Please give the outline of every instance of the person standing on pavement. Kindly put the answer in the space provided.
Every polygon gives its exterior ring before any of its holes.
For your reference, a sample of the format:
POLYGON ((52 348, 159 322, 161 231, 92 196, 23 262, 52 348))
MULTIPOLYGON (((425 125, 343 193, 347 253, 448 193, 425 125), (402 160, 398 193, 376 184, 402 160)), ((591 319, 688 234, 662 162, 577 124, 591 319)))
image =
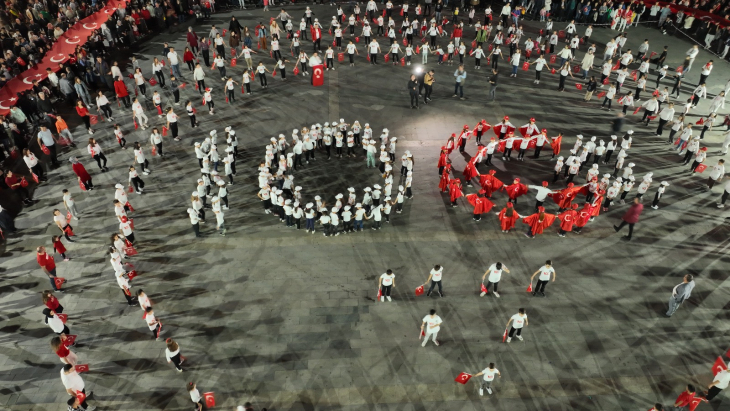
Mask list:
POLYGON ((523 327, 528 325, 528 321, 526 313, 524 308, 519 308, 518 313, 512 316, 508 322, 507 327, 512 323, 506 342, 509 343, 516 332, 516 337, 521 341, 523 341, 521 334, 523 327))
POLYGON ((37 249, 37 261, 39 265, 42 269, 44 273, 48 276, 53 290, 59 292, 63 292, 63 290, 57 287, 55 282, 56 274, 56 267, 54 257, 46 252, 45 246, 39 246, 37 249))
POLYGON ((410 103, 412 109, 419 109, 418 81, 416 75, 411 75, 410 79, 408 82, 408 88, 410 96, 410 103))
POLYGON ((394 280, 395 274, 389 269, 379 277, 378 283, 380 291, 380 301, 383 302, 386 297, 389 302, 393 300, 391 300, 391 288, 395 287, 394 280))
POLYGON ((53 352, 57 354, 63 364, 70 364, 75 366, 77 362, 77 356, 64 345, 61 337, 57 336, 52 338, 50 344, 53 352))
POLYGON ((441 280, 442 280, 443 267, 439 265, 435 265, 431 271, 427 280, 423 285, 424 287, 430 280, 431 282, 430 287, 427 293, 427 296, 430 296, 436 285, 438 285, 439 293, 440 297, 444 297, 441 280))
POLYGON ((40 129, 37 135, 37 138, 39 146, 43 147, 43 146, 47 147, 50 152, 49 156, 50 156, 53 168, 60 166, 57 157, 57 147, 56 145, 57 141, 50 130, 48 129, 46 125, 40 125, 40 129))
POLYGON ((496 98, 496 90, 498 83, 498 71, 495 67, 492 70, 492 75, 489 77, 490 89, 489 93, 490 101, 494 101, 496 98))
POLYGON ((730 370, 726 369, 717 373, 714 378, 712 383, 708 387, 709 389, 706 393, 705 399, 708 401, 712 400, 718 394, 730 384, 730 370))
POLYGON ((500 262, 491 265, 485 273, 482 278, 482 285, 489 274, 488 283, 485 287, 486 291, 481 292, 480 297, 482 297, 487 294, 491 285, 494 284, 493 292, 498 299, 500 296, 498 292, 498 284, 501 278, 502 271, 509 273, 509 269, 500 262))
POLYGON ((613 227, 616 232, 622 229, 625 225, 629 224, 629 231, 628 235, 623 237, 627 240, 631 240, 633 232, 634 225, 638 222, 640 215, 643 210, 643 204, 640 203, 640 199, 638 198, 634 198, 634 202, 627 211, 622 218, 622 223, 618 226, 614 225, 613 227))
POLYGON ((535 276, 539 273, 538 281, 536 286, 532 294, 534 297, 538 292, 544 297, 546 296, 544 291, 546 285, 550 279, 552 273, 552 281, 554 282, 556 278, 556 273, 552 265, 551 260, 546 260, 545 265, 539 268, 532 276, 530 281, 531 285, 535 276))
POLYGON ((455 81, 455 89, 453 97, 459 96, 460 100, 466 100, 463 96, 463 87, 465 83, 465 79, 467 78, 467 73, 464 69, 463 63, 458 68, 454 73, 455 81))
POLYGON ((166 358, 168 363, 172 362, 178 372, 182 372, 183 370, 181 367, 181 365, 184 360, 181 355, 179 345, 171 338, 166 339, 166 348, 165 352, 166 358))
POLYGON ((86 399, 94 393, 90 392, 87 396, 85 389, 85 384, 82 378, 75 370, 74 364, 66 364, 61 370, 60 374, 62 382, 68 394, 77 398, 84 400, 80 402, 81 407, 86 411, 93 411, 97 408, 88 404, 86 399))
POLYGON ((695 283, 691 274, 688 274, 683 277, 683 282, 679 284, 674 287, 671 295, 669 301, 669 307, 666 313, 666 317, 671 317, 676 311, 682 303, 690 297, 692 291, 695 286, 695 283))
POLYGON ((474 377, 483 376, 483 379, 480 383, 479 395, 483 396, 485 388, 489 394, 492 394, 491 385, 494 380, 496 375, 501 378, 501 374, 498 369, 496 369, 494 363, 490 363, 489 366, 480 372, 474 375, 474 377))
POLYGON ((422 347, 425 347, 429 339, 432 338, 432 340, 436 346, 439 346, 440 344, 437 339, 437 335, 440 330, 440 327, 442 323, 442 319, 437 315, 435 309, 431 309, 428 315, 423 318, 421 328, 421 334, 423 337, 422 347))

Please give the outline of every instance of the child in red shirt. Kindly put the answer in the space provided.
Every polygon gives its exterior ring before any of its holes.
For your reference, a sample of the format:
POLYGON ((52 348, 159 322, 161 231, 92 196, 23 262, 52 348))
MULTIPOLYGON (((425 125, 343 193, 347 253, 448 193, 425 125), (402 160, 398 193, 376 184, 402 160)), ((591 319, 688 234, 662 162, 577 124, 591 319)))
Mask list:
POLYGON ((65 255, 66 251, 67 251, 65 247, 62 243, 61 238, 60 236, 53 236, 52 238, 53 246, 56 252, 60 254, 63 258, 65 262, 71 260, 65 255))

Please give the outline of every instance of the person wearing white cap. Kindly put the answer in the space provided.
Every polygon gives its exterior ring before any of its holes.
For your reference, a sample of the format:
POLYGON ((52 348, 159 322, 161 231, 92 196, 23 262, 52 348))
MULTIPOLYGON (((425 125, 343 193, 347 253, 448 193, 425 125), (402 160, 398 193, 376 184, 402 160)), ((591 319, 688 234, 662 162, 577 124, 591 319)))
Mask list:
POLYGON ((294 201, 293 206, 292 220, 294 225, 296 225, 296 229, 299 230, 301 229, 301 219, 304 215, 304 212, 300 206, 300 204, 298 201, 294 201))
POLYGON ((330 235, 338 236, 339 234, 339 217, 336 210, 334 208, 330 210, 330 235))
POLYGON ((605 164, 608 164, 614 151, 617 146, 617 138, 616 134, 611 136, 611 141, 608 142, 606 149, 606 153, 604 161, 601 163, 605 164))
POLYGON ((332 208, 332 212, 339 213, 342 208, 343 204, 342 200, 344 196, 340 193, 339 193, 335 196, 336 202, 335 200, 335 204, 332 208))
POLYGON ((200 223, 203 224, 205 223, 205 214, 204 205, 200 198, 198 192, 192 192, 191 197, 192 209, 197 213, 200 223))
POLYGON ((341 216, 343 223, 343 233, 353 232, 352 218, 353 214, 349 205, 345 205, 341 214, 341 216))
POLYGON ((357 203, 355 205, 355 209, 354 216, 355 214, 354 226, 353 231, 355 232, 363 230, 363 219, 368 219, 365 208, 364 210, 361 203, 357 203))
POLYGON ((202 168, 203 164, 203 160, 206 156, 204 152, 201 147, 201 143, 200 142, 196 142, 195 141, 194 146, 195 153, 199 163, 199 167, 202 168))
POLYGON ((320 199, 322 198, 318 195, 314 197, 315 201, 316 218, 318 218, 322 215, 323 211, 324 209, 325 211, 326 203, 320 199))
POLYGON ((306 231, 313 234, 315 231, 314 220, 316 215, 316 211, 314 209, 314 204, 310 202, 306 204, 304 211, 304 215, 306 219, 306 231))
POLYGON ((554 167, 554 176, 553 183, 557 182, 559 178, 559 176, 563 168, 564 164, 563 159, 564 161, 564 156, 559 156, 557 160, 556 164, 554 167))
POLYGON ((297 186, 294 188, 293 197, 294 201, 297 202, 301 203, 303 200, 301 190, 302 192, 302 188, 301 186, 297 186))
POLYGON ((372 229, 374 230, 378 230, 381 228, 382 224, 382 212, 383 206, 384 205, 380 204, 376 206, 374 206, 370 209, 370 213, 368 217, 367 216, 368 219, 373 218, 374 222, 373 223, 372 229))
POLYGON ((348 195, 347 204, 351 206, 354 206, 356 202, 356 196, 354 187, 349 187, 348 190, 348 195))
POLYGON ((368 141, 368 143, 365 147, 366 151, 366 164, 367 168, 375 168, 376 166, 375 160, 375 156, 377 152, 377 148, 375 146, 375 140, 368 140, 364 139, 363 142, 368 141))
POLYGON ((188 208, 187 211, 189 217, 192 225, 192 228, 196 238, 201 238, 199 226, 200 219, 197 212, 192 208, 188 208))
POLYGON ((618 176, 619 171, 623 168, 624 161, 627 156, 626 152, 622 148, 617 156, 617 159, 615 164, 613 176, 614 178, 618 176))
POLYGON ((373 206, 376 206, 380 204, 380 200, 382 192, 381 191, 381 187, 378 183, 373 185, 372 196, 373 206))
POLYGON ((315 162, 315 144, 311 137, 309 135, 305 135, 304 137, 303 146, 305 156, 305 160, 306 164, 309 164, 310 156, 313 162, 314 160, 315 162))
POLYGON ((593 152, 594 156, 593 157, 593 164, 598 164, 606 150, 605 142, 602 140, 600 140, 598 145, 595 148, 593 152))
POLYGON ((292 200, 288 199, 284 201, 284 206, 283 206, 285 217, 285 224, 287 228, 292 227, 294 226, 293 221, 293 214, 294 210, 292 202, 292 200))
MULTIPOLYGON (((215 210, 216 224, 217 224, 216 229, 220 230, 219 235, 224 236, 226 235, 227 229, 225 228, 224 219, 224 213, 219 208, 216 212, 215 210)), ((214 203, 216 203, 216 201, 217 197, 214 197, 214 203)))
POLYGON ((396 209, 396 213, 400 214, 402 212, 403 204, 404 200, 405 190, 404 186, 400 185, 398 188, 398 191, 396 199, 396 204, 397 202, 396 209))
POLYGON ((643 196, 651 185, 653 173, 649 171, 643 178, 637 189, 637 193, 636 198, 642 199, 643 196))
POLYGON ((326 126, 327 123, 325 123, 325 126, 323 129, 323 135, 322 140, 323 144, 328 156, 328 160, 332 159, 331 158, 331 153, 332 137, 330 128, 326 126))
POLYGON ((344 137, 342 133, 338 132, 337 132, 335 136, 335 141, 336 155, 340 158, 342 158, 342 148, 344 144, 344 137))
POLYGON ((396 146, 397 138, 395 137, 391 137, 390 139, 390 143, 388 149, 388 153, 390 157, 390 162, 395 162, 395 158, 396 146))
POLYGON ((411 185, 412 187, 412 181, 413 177, 412 176, 413 172, 408 170, 407 175, 404 183, 406 189, 405 194, 408 199, 412 199, 413 197, 412 190, 411 185))
POLYGON ((603 205, 603 212, 608 211, 610 206, 620 191, 622 184, 622 179, 620 178, 613 183, 611 187, 609 187, 606 191, 605 199, 603 205))
POLYGON ((268 183, 261 188, 257 194, 258 198, 262 201, 264 209, 265 214, 271 214, 270 206, 271 208, 271 201, 270 196, 271 190, 268 183))
POLYGON ((218 196, 219 198, 223 203, 222 209, 224 210, 228 210, 229 209, 228 204, 227 192, 226 183, 222 180, 217 181, 217 185, 219 188, 218 196))
POLYGON ((328 213, 326 208, 323 208, 319 211, 321 212, 321 216, 319 217, 319 221, 323 228, 323 234, 325 237, 330 235, 330 225, 331 219, 329 213, 328 213))
POLYGON ((365 187, 364 190, 364 196, 362 202, 362 204, 365 209, 366 213, 370 213, 370 211, 372 204, 372 198, 371 193, 372 189, 369 187, 365 187))
POLYGON ((393 203, 390 196, 385 196, 385 197, 382 203, 383 207, 382 211, 385 218, 386 223, 390 223, 390 214, 392 210, 392 207, 393 203))
POLYGON ((620 204, 624 204, 625 202, 625 198, 635 184, 635 179, 633 175, 628 176, 630 177, 625 178, 623 183, 621 196, 620 199, 620 204))
POLYGON ((223 160, 224 168, 224 174, 228 177, 229 181, 228 184, 233 186, 233 176, 235 175, 235 171, 234 166, 235 162, 233 154, 233 150, 230 146, 225 149, 226 151, 226 155, 223 160))

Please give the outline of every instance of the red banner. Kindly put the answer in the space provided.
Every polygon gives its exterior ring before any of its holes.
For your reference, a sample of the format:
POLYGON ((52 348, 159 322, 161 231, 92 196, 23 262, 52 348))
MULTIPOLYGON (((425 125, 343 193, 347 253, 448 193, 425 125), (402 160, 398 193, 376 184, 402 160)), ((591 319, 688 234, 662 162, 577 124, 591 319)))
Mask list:
POLYGON ((321 64, 312 67, 313 72, 312 79, 312 85, 316 87, 321 86, 323 86, 324 82, 324 66, 321 64))
POLYGON ((126 7, 128 0, 110 0, 105 8, 81 20, 64 33, 51 48, 41 62, 33 68, 25 71, 8 82, 0 91, 0 115, 7 115, 10 108, 17 103, 17 93, 21 93, 31 89, 34 80, 43 81, 47 76, 46 68, 50 68, 54 72, 59 71, 59 64, 68 61, 69 57, 74 53, 76 46, 84 45, 94 30, 100 28, 101 24, 109 20, 110 15, 114 13, 118 7, 126 7))

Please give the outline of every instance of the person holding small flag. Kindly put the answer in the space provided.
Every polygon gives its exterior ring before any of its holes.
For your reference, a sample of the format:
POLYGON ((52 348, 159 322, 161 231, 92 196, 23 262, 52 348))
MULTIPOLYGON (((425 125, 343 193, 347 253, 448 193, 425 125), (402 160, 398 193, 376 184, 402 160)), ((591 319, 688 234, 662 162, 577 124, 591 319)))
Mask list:
POLYGON ((526 312, 524 308, 519 308, 518 313, 512 316, 507 323, 507 327, 510 327, 510 324, 512 324, 506 342, 510 343, 511 339, 516 333, 516 337, 521 341, 523 341, 523 337, 521 335, 522 330, 528 323, 526 312))
POLYGON ((474 375, 474 377, 483 376, 483 378, 480 382, 480 387, 479 392, 480 396, 484 396, 484 392, 485 388, 489 394, 493 394, 492 393, 491 385, 495 378, 495 375, 501 378, 501 374, 498 369, 496 369, 494 363, 489 363, 489 366, 480 372, 474 375))
POLYGON ((544 297, 546 296, 544 291, 546 285, 550 279, 552 273, 552 281, 554 282, 556 278, 556 274, 552 264, 551 260, 546 260, 545 265, 539 268, 531 277, 530 284, 532 284, 534 278, 537 274, 541 274, 539 275, 537 284, 534 290, 531 292, 534 297, 538 292, 544 297))
POLYGON ((436 285, 438 285, 438 292, 441 297, 444 297, 444 294, 442 290, 442 282, 441 284, 443 269, 440 265, 435 265, 431 271, 427 280, 422 286, 425 286, 431 280, 431 285, 426 295, 430 296, 436 285))
POLYGON ((421 335, 423 338, 422 347, 425 347, 430 337, 436 346, 439 346, 440 344, 437 339, 437 335, 440 330, 440 327, 443 322, 441 318, 437 315, 435 309, 431 309, 428 315, 423 318, 421 328, 421 335))

